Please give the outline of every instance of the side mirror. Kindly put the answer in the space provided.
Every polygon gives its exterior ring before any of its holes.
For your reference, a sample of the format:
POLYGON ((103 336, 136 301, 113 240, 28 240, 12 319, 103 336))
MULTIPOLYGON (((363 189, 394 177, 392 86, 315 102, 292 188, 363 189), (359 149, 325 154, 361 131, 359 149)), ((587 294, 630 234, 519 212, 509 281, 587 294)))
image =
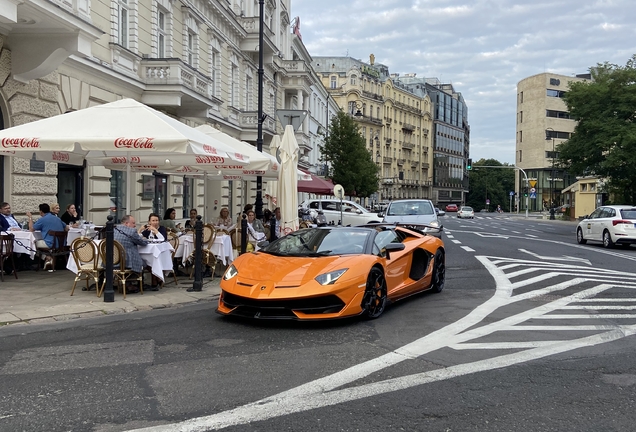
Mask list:
POLYGON ((386 258, 390 260, 390 252, 400 251, 405 249, 405 245, 402 243, 388 243, 384 248, 386 252, 386 258))
POLYGON ((383 212, 379 212, 378 214, 377 212, 377 216, 380 218, 384 218, 385 214, 383 212))
POLYGON ((358 214, 362 214, 363 213, 362 210, 358 209, 356 209, 356 213, 358 214))

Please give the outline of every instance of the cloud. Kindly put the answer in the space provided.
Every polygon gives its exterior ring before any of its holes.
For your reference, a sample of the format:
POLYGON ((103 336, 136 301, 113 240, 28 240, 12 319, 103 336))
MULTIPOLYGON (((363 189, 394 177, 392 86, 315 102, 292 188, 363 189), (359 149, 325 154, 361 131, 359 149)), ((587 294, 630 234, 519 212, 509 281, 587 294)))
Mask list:
POLYGON ((493 158, 514 164, 516 101, 516 85, 522 79, 545 71, 566 75, 585 73, 598 63, 608 62, 623 65, 636 51, 636 28, 628 11, 635 11, 633 0, 599 0, 582 2, 578 0, 516 0, 359 0, 353 1, 331 0, 291 0, 292 16, 300 15, 303 41, 312 56, 349 56, 367 61, 370 54, 374 54, 377 62, 387 65, 391 73, 414 73, 423 77, 437 77, 443 82, 451 82, 467 101, 471 128, 471 157, 475 160, 482 158, 493 158))

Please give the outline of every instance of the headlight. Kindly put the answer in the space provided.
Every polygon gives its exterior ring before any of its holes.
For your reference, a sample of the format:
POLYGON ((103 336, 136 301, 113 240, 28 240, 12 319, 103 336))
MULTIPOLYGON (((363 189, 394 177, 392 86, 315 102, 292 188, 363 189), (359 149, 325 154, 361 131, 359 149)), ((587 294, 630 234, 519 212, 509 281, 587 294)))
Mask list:
POLYGON ((315 278, 316 281, 322 285, 328 285, 333 284, 348 270, 346 269, 340 269, 342 270, 338 270, 320 275, 315 278))
POLYGON ((233 264, 228 267, 223 276, 223 280, 229 280, 236 276, 238 273, 238 272, 235 266, 233 264))
POLYGON ((434 227, 439 227, 439 222, 437 221, 433 221, 428 224, 428 225, 434 227))

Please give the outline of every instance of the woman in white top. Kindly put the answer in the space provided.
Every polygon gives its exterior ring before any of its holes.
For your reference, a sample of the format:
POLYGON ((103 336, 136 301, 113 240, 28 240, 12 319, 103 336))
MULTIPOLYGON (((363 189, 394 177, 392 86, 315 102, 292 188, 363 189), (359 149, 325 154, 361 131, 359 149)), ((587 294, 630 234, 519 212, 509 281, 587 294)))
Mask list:
POLYGON ((256 219, 254 210, 249 210, 247 213, 248 235, 249 234, 248 240, 252 240, 259 241, 266 239, 265 238, 264 226, 260 220, 256 219))

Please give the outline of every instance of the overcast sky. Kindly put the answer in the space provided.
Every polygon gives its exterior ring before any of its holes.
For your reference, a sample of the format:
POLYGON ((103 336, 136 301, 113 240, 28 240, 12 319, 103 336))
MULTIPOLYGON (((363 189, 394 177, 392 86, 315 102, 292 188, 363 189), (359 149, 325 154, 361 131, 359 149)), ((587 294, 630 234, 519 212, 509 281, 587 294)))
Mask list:
POLYGON ((435 77, 453 84, 455 89, 463 94, 468 106, 471 131, 471 159, 491 158, 514 164, 516 95, 516 85, 521 79, 543 72, 551 72, 570 76, 587 72, 598 63, 609 62, 623 66, 636 51, 636 0, 410 0, 292 0, 292 17, 300 16, 302 39, 311 56, 349 56, 367 62, 372 52, 377 62, 388 65, 390 73, 416 73, 418 77, 435 77))

